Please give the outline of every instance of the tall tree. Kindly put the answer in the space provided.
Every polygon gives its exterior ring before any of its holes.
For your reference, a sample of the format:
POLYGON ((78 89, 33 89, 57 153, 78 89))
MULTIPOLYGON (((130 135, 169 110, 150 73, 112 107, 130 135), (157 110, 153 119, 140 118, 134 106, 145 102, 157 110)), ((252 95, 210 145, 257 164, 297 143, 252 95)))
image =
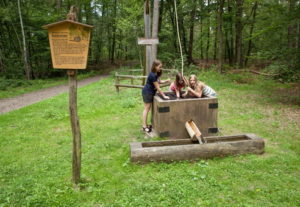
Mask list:
POLYGON ((236 0, 236 5, 237 9, 236 14, 236 62, 239 67, 243 67, 242 49, 243 30, 242 15, 243 17, 243 0, 236 0))
POLYGON ((200 56, 201 60, 204 59, 203 44, 203 26, 204 28, 203 21, 203 3, 204 2, 200 1, 200 56))
POLYGON ((228 37, 228 52, 229 64, 232 65, 234 61, 234 30, 233 26, 234 22, 233 17, 233 0, 228 0, 227 7, 228 7, 228 11, 229 19, 228 18, 229 24, 228 28, 229 27, 227 31, 228 37))
POLYGON ((250 26, 250 32, 249 36, 248 47, 247 54, 245 58, 245 65, 247 65, 249 56, 250 56, 252 48, 252 41, 253 33, 256 17, 256 12, 258 5, 258 1, 254 1, 256 2, 254 4, 251 12, 252 16, 252 20, 250 26))
POLYGON ((210 40, 210 26, 211 28, 210 23, 210 0, 207 0, 208 15, 207 26, 207 36, 206 51, 206 61, 208 61, 209 57, 210 40))
POLYGON ((115 52, 116 38, 117 22, 116 24, 117 18, 117 0, 114 0, 113 13, 113 21, 112 19, 113 23, 112 29, 113 31, 112 30, 113 35, 112 38, 111 53, 111 63, 114 63, 115 59, 114 60, 115 56, 115 52))
POLYGON ((223 14, 224 4, 224 0, 218 0, 219 5, 218 14, 218 37, 219 41, 218 54, 218 68, 220 72, 223 72, 223 28, 223 14))
MULTIPOLYGON (((288 46, 290 49, 295 47, 295 24, 291 23, 289 23, 288 28, 288 46)), ((293 16, 294 11, 295 7, 296 0, 288 0, 289 6, 289 12, 290 16, 293 16)), ((290 17, 291 20, 294 17, 290 17)))
POLYGON ((188 61, 188 64, 194 63, 193 58, 193 50, 194 34, 194 26, 196 10, 196 5, 194 2, 192 5, 192 10, 190 14, 190 19, 189 36, 189 40, 188 53, 187 57, 188 61))
POLYGON ((31 78, 31 68, 28 61, 28 57, 26 44, 26 40, 24 28, 22 15, 21 10, 20 0, 17 0, 18 7, 18 11, 20 20, 21 31, 23 42, 23 56, 24 68, 27 80, 30 80, 31 78))

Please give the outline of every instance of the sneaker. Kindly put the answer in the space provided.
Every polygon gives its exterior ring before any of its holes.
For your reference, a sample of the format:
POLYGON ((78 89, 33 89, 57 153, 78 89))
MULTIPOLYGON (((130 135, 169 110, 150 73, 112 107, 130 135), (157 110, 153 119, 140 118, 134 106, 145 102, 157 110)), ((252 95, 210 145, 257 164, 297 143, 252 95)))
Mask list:
POLYGON ((149 133, 150 131, 151 133, 151 127, 150 129, 147 125, 147 127, 142 127, 143 132, 149 133))

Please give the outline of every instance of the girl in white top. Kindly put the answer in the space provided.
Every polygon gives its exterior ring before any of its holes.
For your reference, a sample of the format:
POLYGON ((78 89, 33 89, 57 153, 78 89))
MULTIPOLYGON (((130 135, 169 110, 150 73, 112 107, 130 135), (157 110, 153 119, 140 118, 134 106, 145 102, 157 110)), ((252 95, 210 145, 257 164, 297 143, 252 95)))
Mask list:
POLYGON ((210 87, 206 85, 202 82, 197 80, 197 78, 195 75, 191 75, 189 78, 189 86, 186 91, 183 95, 183 97, 189 96, 190 97, 194 97, 201 98, 202 96, 211 97, 216 97, 217 95, 215 91, 210 87))

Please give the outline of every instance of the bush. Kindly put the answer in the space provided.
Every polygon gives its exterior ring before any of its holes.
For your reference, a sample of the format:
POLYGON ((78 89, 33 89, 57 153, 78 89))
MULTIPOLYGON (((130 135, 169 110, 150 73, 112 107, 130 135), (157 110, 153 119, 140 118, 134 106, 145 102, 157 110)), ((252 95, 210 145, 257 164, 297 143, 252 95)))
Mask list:
POLYGON ((292 65, 284 64, 280 62, 275 62, 265 68, 264 70, 266 73, 273 74, 279 74, 273 77, 276 79, 281 80, 287 82, 293 82, 299 80, 300 80, 300 71, 299 69, 300 65, 292 65))
POLYGON ((9 88, 13 88, 20 87, 26 85, 31 85, 32 83, 30 81, 18 79, 0 79, 0 90, 7 90, 9 88))

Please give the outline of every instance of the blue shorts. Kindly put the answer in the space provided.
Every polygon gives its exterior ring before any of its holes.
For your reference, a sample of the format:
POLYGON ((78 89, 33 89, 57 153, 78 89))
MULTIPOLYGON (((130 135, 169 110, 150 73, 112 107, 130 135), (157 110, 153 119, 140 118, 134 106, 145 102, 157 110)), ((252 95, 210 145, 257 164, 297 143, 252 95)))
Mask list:
POLYGON ((146 93, 142 92, 142 95, 144 103, 152 103, 154 98, 154 95, 149 93, 146 93))

